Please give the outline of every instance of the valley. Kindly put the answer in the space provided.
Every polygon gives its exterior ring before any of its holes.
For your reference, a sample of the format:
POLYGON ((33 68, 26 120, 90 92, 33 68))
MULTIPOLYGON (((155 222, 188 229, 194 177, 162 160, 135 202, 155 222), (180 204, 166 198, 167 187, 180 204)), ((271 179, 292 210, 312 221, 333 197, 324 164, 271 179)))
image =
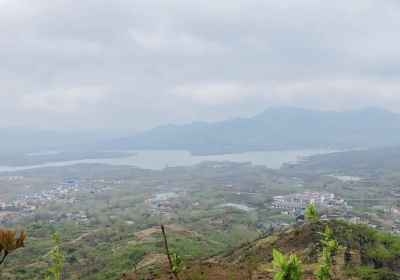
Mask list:
MULTIPOLYGON (((160 225, 165 225, 171 254, 179 254, 186 263, 223 263, 222 267, 216 266, 218 273, 231 274, 231 265, 237 263, 253 248, 265 248, 266 252, 260 251, 265 267, 270 267, 269 257, 274 247, 286 254, 295 251, 306 267, 311 266, 314 258, 307 243, 313 241, 310 234, 292 236, 298 227, 309 228, 309 224, 304 217, 305 205, 314 202, 322 219, 349 223, 396 236, 400 225, 397 164, 400 166, 396 148, 351 151, 328 155, 314 155, 294 164, 287 163, 276 169, 245 163, 209 161, 190 166, 169 167, 159 170, 144 169, 136 167, 88 163, 69 166, 50 167, 3 173, 0 182, 0 187, 3 191, 0 200, 0 221, 4 229, 24 229, 28 234, 25 247, 11 254, 4 263, 3 275, 13 278, 33 279, 39 275, 44 276, 52 262, 47 252, 55 247, 47 236, 59 230, 64 258, 63 276, 69 279, 120 279, 126 277, 142 279, 164 267, 167 261, 160 225), (307 241, 290 245, 291 240, 307 237, 307 241), (285 235, 290 240, 279 242, 285 235)), ((193 270, 206 271, 207 265, 193 266, 193 270)))

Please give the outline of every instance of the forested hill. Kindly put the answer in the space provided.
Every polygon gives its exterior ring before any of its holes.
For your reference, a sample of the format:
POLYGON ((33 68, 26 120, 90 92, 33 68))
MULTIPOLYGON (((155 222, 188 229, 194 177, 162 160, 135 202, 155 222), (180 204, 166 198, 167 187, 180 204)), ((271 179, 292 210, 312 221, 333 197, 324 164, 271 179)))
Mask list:
POLYGON ((306 148, 337 147, 346 148, 395 144, 400 144, 400 115, 385 110, 374 108, 359 110, 349 110, 337 112, 329 111, 315 111, 289 107, 282 108, 270 108, 256 116, 249 118, 237 118, 215 123, 197 122, 185 125, 162 125, 147 132, 128 137, 110 140, 98 144, 117 149, 182 149, 191 151, 196 154, 207 154, 269 149, 306 148))

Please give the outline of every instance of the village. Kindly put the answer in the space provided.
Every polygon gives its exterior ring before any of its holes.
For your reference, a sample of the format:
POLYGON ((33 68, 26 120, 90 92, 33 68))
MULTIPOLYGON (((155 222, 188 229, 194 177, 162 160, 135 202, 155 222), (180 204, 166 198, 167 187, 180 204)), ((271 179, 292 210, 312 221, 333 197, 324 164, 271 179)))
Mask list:
MULTIPOLYGON (((396 209, 394 213, 391 213, 392 219, 386 220, 379 216, 382 214, 369 212, 357 213, 353 211, 353 207, 348 205, 348 203, 343 199, 335 198, 335 194, 331 192, 317 191, 308 191, 301 193, 295 193, 287 195, 273 197, 273 202, 270 209, 281 209, 281 214, 290 215, 297 217, 305 216, 303 214, 307 209, 307 205, 313 204, 318 209, 321 219, 327 221, 331 219, 335 219, 357 224, 365 225, 382 230, 385 229, 395 234, 400 232, 400 214, 396 209)), ((290 225, 284 222, 279 222, 275 223, 268 221, 267 222, 259 223, 259 227, 268 228, 276 227, 276 225, 284 228, 290 225)), ((306 222, 304 219, 298 218, 295 222, 300 225, 306 222)))
MULTIPOLYGON (((396 234, 400 228, 400 216, 397 210, 391 214, 392 219, 384 219, 382 213, 367 212, 357 213, 343 198, 336 198, 334 192, 322 191, 305 191, 303 192, 295 192, 284 195, 273 196, 271 202, 266 204, 266 208, 279 214, 293 217, 293 222, 272 220, 259 221, 257 227, 267 232, 278 230, 282 230, 295 224, 302 224, 306 222, 303 213, 307 210, 306 205, 314 204, 323 220, 336 219, 358 224, 363 224, 374 228, 383 229, 396 234)), ((35 211, 43 210, 50 205, 60 204, 67 205, 83 205, 87 199, 74 195, 81 191, 91 194, 114 191, 118 185, 125 184, 123 180, 106 181, 102 179, 90 178, 86 180, 71 179, 60 182, 59 186, 44 190, 39 190, 18 194, 14 200, 10 201, 0 200, 0 222, 5 225, 11 225, 20 217, 34 216, 35 211)), ((87 225, 97 221, 99 216, 74 206, 75 212, 68 211, 68 207, 62 211, 47 211, 51 214, 47 220, 38 218, 33 220, 32 224, 47 222, 49 223, 71 221, 78 225, 87 225)), ((140 215, 144 217, 159 216, 168 218, 172 209, 171 204, 171 199, 178 196, 173 192, 168 195, 145 200, 140 202, 146 205, 146 209, 138 209, 140 215)), ((24 177, 3 177, 3 180, 20 180, 24 177)), ((200 205, 195 201, 190 204, 189 210, 200 205)), ((112 212, 109 216, 110 220, 119 220, 112 212)), ((125 224, 132 226, 135 222, 128 220, 125 224)), ((108 211, 113 209, 113 205, 107 205, 108 211)), ((253 194, 258 197, 263 194, 253 194)), ((263 211, 261 209, 255 209, 255 211, 263 211)))
MULTIPOLYGON (((18 194, 14 200, 10 201, 6 201, 0 198, 0 221, 4 226, 15 224, 19 217, 32 217, 33 221, 30 224, 43 223, 68 222, 75 222, 75 225, 88 225, 98 220, 98 215, 89 215, 90 211, 80 210, 85 204, 88 198, 79 198, 78 193, 95 194, 115 191, 115 186, 126 183, 123 181, 108 181, 101 179, 90 179, 86 180, 71 179, 60 183, 59 186, 44 190, 39 190, 18 194), (34 218, 34 214, 38 211, 45 210, 47 207, 50 218, 46 220, 34 218), (51 208, 58 205, 63 206, 62 209, 67 211, 52 211, 51 208), (67 212, 70 208, 74 208, 76 212, 67 212), (78 207, 72 207, 72 205, 78 205, 78 207)), ((154 198, 141 201, 145 207, 144 209, 138 209, 138 213, 143 217, 160 216, 169 216, 171 208, 170 198, 176 197, 175 193, 162 193, 154 198)), ((113 215, 110 211, 109 219, 113 221, 117 221, 118 217, 113 215)), ((107 210, 111 211, 115 208, 113 205, 107 204, 107 210)), ((125 221, 126 225, 131 226, 135 223, 132 221, 125 221)), ((193 202, 189 209, 200 204, 197 202, 193 202)), ((149 193, 148 196, 154 196, 149 193)), ((162 187, 157 188, 162 190, 162 187)))

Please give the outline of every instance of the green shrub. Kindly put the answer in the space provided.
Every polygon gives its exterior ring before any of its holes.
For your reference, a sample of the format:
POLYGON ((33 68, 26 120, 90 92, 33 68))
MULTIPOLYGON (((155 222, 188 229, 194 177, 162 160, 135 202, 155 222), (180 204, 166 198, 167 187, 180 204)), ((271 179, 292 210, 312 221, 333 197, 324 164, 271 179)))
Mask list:
POLYGON ((366 280, 387 280, 391 279, 395 276, 394 272, 387 268, 377 269, 372 268, 374 267, 357 266, 353 266, 355 267, 345 267, 344 269, 344 273, 348 276, 354 277, 366 280))

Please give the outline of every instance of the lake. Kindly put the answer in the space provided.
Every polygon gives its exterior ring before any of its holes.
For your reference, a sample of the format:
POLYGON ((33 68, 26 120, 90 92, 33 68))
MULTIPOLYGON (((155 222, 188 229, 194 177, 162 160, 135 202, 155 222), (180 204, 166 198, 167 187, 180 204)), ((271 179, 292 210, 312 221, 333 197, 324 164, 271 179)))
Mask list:
POLYGON ((340 152, 336 150, 312 149, 307 149, 303 150, 262 151, 254 152, 248 152, 240 154, 233 154, 206 156, 193 156, 188 151, 174 150, 146 150, 128 151, 138 155, 129 156, 124 158, 104 159, 91 159, 48 163, 39 165, 23 166, 14 167, 0 166, 0 172, 25 170, 29 169, 47 167, 67 166, 82 163, 95 163, 115 165, 121 165, 134 166, 146 169, 161 170, 167 165, 171 167, 182 166, 188 166, 195 165, 204 161, 210 161, 250 162, 254 165, 261 165, 275 169, 281 166, 285 163, 296 163, 303 158, 313 155, 340 152))

